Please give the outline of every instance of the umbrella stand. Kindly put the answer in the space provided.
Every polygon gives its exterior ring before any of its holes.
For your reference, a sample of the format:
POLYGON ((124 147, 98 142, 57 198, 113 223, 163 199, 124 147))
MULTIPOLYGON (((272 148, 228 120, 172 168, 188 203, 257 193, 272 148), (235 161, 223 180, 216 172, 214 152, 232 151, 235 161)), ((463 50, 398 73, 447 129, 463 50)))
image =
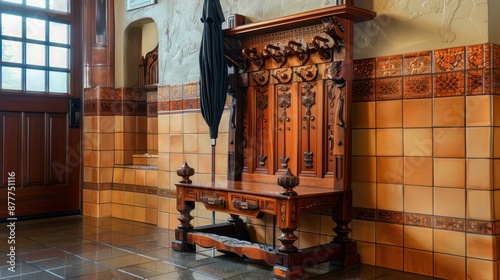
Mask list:
POLYGON ((216 144, 216 139, 211 139, 212 152, 211 159, 212 162, 210 163, 212 164, 211 169, 211 180, 212 186, 215 186, 215 164, 216 144))
MULTIPOLYGON (((213 188, 215 185, 215 165, 216 143, 216 139, 211 139, 212 152, 211 161, 212 159, 211 165, 212 163, 211 170, 211 182, 213 188)), ((212 224, 215 224, 215 211, 212 211, 212 224)))
POLYGON ((224 20, 224 16, 219 0, 205 0, 203 6, 203 11, 201 19, 203 23, 203 31, 199 55, 200 69, 200 105, 202 114, 209 127, 212 149, 212 176, 211 180, 212 186, 215 186, 215 149, 216 139, 218 135, 218 127, 224 110, 227 93, 227 66, 224 55, 225 51, 224 46, 224 35, 221 25, 224 20))

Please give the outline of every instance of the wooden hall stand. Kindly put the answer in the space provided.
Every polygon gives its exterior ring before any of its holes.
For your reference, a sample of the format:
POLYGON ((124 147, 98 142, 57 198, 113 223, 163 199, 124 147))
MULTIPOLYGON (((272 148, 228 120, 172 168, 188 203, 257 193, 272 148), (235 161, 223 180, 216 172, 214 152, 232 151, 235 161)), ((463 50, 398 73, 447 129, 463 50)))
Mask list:
POLYGON ((352 91, 353 30, 355 21, 375 18, 375 13, 353 6, 351 0, 347 3, 257 23, 247 24, 224 30, 227 40, 226 58, 233 63, 233 73, 230 77, 229 93, 231 100, 228 170, 228 181, 212 183, 192 183, 189 178, 195 171, 186 165, 177 171, 182 180, 176 184, 180 226, 176 230, 172 248, 179 251, 194 251, 196 245, 233 253, 253 259, 263 260, 272 265, 275 277, 281 279, 294 279, 304 277, 304 265, 331 262, 345 266, 360 263, 355 244, 348 236, 351 231, 348 225, 352 219, 352 193, 350 185, 350 158, 351 140, 350 107, 352 91), (294 232, 300 225, 300 214, 304 212, 328 210, 337 226, 333 229, 337 237, 330 243, 299 250, 294 244, 298 239, 294 232), (239 216, 261 218, 264 214, 273 215, 282 234, 278 238, 282 245, 276 249, 250 242, 246 224, 239 216), (195 208, 195 202, 200 202, 209 210, 230 214, 227 223, 194 228, 190 222, 193 218, 190 213, 195 208))

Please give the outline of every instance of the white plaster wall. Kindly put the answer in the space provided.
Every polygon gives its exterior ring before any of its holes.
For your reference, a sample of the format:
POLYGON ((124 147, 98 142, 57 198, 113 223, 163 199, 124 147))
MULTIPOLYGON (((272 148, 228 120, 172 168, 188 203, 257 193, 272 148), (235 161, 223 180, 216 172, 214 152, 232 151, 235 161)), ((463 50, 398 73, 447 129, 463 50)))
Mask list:
MULTIPOLYGON (((475 44, 488 43, 488 0, 361 0, 357 0, 356 4, 364 8, 377 11, 377 18, 373 21, 357 24, 355 28, 355 58, 363 58, 405 53, 426 50, 430 50, 475 44)), ((489 0, 490 4, 494 2, 498 12, 499 0, 489 0)))
MULTIPOLYGON (((364 8, 376 11, 378 15, 375 20, 356 24, 355 35, 355 58, 365 58, 466 45, 484 43, 488 42, 488 0, 357 0, 356 4, 364 8)), ((125 40, 124 33, 128 25, 143 18, 151 18, 155 21, 159 35, 159 55, 160 85, 197 81, 199 76, 198 61, 198 54, 202 31, 202 24, 200 20, 203 0, 187 0, 183 1, 157 0, 157 4, 126 12, 123 0, 115 0, 116 54, 116 87, 124 86, 123 48, 125 40)), ((328 6, 335 5, 336 0, 220 0, 225 16, 235 13, 245 15, 250 21, 255 22, 328 6)), ((498 10, 500 0, 489 0, 491 6, 498 10)), ((497 27, 500 19, 496 19, 497 27)), ((497 31, 495 37, 500 37, 497 31)), ((493 13, 493 17, 499 17, 493 13)))
MULTIPOLYGON (((157 0, 157 4, 126 12, 124 0, 115 0, 115 8, 116 76, 116 87, 121 87, 125 85, 124 60, 124 44, 127 40, 124 36, 127 26, 143 18, 151 18, 155 21, 159 35, 159 85, 197 81, 199 76, 198 61, 199 48, 203 26, 200 20, 203 4, 203 0, 187 0, 183 1, 163 0, 157 0)), ((238 13, 247 16, 250 21, 255 22, 328 6, 335 5, 336 0, 252 0, 220 0, 226 18, 229 14, 238 13)))
POLYGON ((500 44, 500 1, 498 0, 488 0, 489 8, 489 43, 491 43, 500 44))
POLYGON ((151 23, 144 24, 142 28, 142 35, 141 54, 144 56, 150 51, 154 49, 158 43, 158 30, 155 23, 151 21, 151 23))

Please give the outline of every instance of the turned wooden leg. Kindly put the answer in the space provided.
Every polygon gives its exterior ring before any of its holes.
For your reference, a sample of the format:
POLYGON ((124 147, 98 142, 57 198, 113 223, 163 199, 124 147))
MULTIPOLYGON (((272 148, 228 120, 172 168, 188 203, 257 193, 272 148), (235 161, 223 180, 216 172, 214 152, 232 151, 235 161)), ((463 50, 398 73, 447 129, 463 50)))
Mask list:
POLYGON ((194 228, 192 224, 190 222, 194 217, 190 214, 191 212, 194 208, 194 203, 192 202, 186 202, 185 204, 185 208, 181 210, 179 210, 180 214, 177 218, 180 222, 179 226, 178 224, 178 229, 192 230, 194 228), (192 204, 192 208, 191 206, 186 204, 192 204))
POLYGON ((334 242, 341 243, 350 242, 351 240, 348 235, 350 234, 351 230, 348 226, 349 222, 350 221, 344 221, 334 220, 334 222, 338 225, 332 230, 336 233, 336 237, 334 238, 334 242))
POLYGON ((175 231, 175 240, 172 241, 172 247, 174 250, 186 252, 187 251, 195 251, 195 246, 191 244, 186 243, 187 237, 187 233, 193 230, 194 228, 190 222, 193 218, 190 213, 194 209, 195 205, 193 201, 186 202, 182 201, 178 201, 178 210, 180 214, 177 218, 180 222, 177 229, 175 231))
POLYGON ((283 232, 282 233, 278 238, 282 244, 278 249, 280 252, 289 253, 293 253, 298 251, 297 247, 293 245, 296 240, 298 240, 298 237, 294 234, 294 230, 296 230, 296 228, 289 229, 285 228, 281 228, 279 229, 283 232))
POLYGON ((282 245, 278 249, 275 256, 276 264, 273 268, 275 278, 282 279, 292 279, 301 278, 304 273, 304 269, 300 264, 296 264, 297 260, 298 248, 293 244, 299 239, 293 232, 298 228, 299 222, 299 213, 296 201, 290 200, 284 200, 279 202, 280 211, 277 218, 278 226, 282 233, 278 238, 282 245))
POLYGON ((352 220, 351 208, 352 204, 352 191, 347 189, 344 193, 344 197, 342 205, 333 209, 332 216, 333 220, 337 225, 333 230, 336 234, 336 236, 333 241, 333 242, 341 244, 343 249, 343 259, 335 263, 335 265, 348 266, 360 263, 360 257, 357 252, 357 248, 356 243, 351 240, 349 236, 351 230, 348 225, 352 220))

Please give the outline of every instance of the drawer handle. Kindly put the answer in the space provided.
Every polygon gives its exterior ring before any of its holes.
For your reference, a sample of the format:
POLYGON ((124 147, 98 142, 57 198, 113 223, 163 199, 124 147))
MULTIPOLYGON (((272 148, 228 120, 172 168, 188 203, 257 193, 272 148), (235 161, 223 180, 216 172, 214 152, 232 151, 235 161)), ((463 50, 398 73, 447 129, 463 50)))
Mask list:
POLYGON ((207 197, 201 197, 200 200, 203 203, 208 205, 217 207, 221 208, 225 208, 225 201, 223 198, 207 197))
POLYGON ((237 200, 233 200, 233 204, 234 208, 235 208, 239 210, 258 210, 259 208, 260 207, 256 204, 249 202, 244 202, 237 200))

